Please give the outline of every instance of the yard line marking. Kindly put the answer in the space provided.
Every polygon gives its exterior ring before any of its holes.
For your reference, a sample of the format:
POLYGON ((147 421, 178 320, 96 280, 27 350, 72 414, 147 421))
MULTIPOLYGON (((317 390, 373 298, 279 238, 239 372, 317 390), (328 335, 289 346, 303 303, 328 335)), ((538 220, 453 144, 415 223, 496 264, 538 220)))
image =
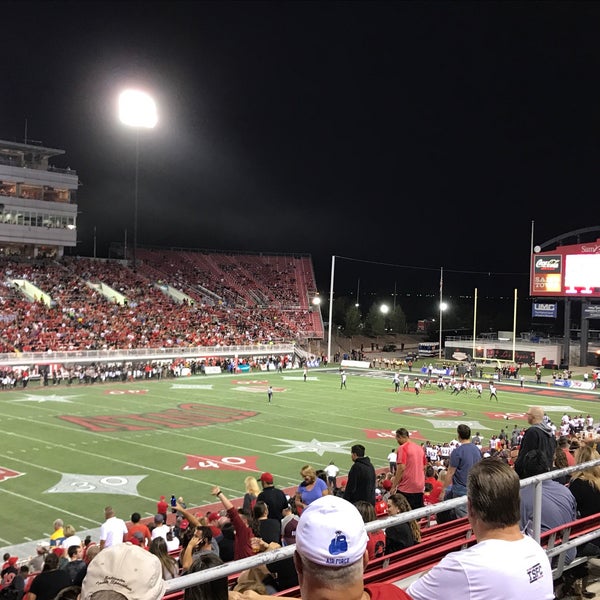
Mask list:
POLYGON ((54 505, 37 500, 29 496, 25 496, 0 487, 0 492, 25 500, 30 504, 33 503, 40 505, 58 512, 68 514, 74 517, 88 521, 97 525, 101 525, 102 522, 68 511, 54 505))

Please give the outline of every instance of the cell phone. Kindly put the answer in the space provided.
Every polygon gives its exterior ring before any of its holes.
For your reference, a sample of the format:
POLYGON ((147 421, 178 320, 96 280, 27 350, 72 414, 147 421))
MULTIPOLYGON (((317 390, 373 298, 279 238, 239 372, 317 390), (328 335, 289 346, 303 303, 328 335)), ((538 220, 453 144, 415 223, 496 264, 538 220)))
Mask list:
POLYGON ((171 508, 172 506, 171 512, 175 514, 176 510, 175 508, 177 503, 176 498, 174 495, 172 495, 170 500, 171 508))

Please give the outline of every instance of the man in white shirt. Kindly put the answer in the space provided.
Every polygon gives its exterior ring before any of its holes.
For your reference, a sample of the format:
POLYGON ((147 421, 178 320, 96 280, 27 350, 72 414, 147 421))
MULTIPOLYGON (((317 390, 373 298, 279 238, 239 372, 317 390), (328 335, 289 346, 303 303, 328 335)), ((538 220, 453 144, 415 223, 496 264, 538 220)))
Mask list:
POLYGON ((334 464, 334 461, 331 461, 325 468, 324 470, 326 474, 327 478, 327 482, 330 492, 333 493, 333 491, 337 486, 337 476, 339 472, 339 468, 334 464))
POLYGON ((171 529, 164 522, 164 518, 162 514, 156 514, 154 518, 154 526, 151 532, 152 541, 158 537, 162 537, 167 542, 167 535, 171 529))
POLYGON ((498 595, 498 589, 505 598, 534 598, 538 600, 550 600, 554 598, 552 572, 548 557, 542 548, 534 539, 522 534, 520 530, 520 482, 515 470, 500 460, 483 459, 469 470, 467 489, 468 503, 468 518, 478 543, 466 550, 450 553, 428 572, 408 587, 407 593, 414 600, 446 600, 451 597, 463 600, 484 600, 498 595))
POLYGON ((105 522, 101 525, 100 536, 100 548, 101 550, 108 547, 123 543, 124 539, 128 532, 125 522, 121 519, 116 517, 113 509, 110 505, 105 508, 105 522))

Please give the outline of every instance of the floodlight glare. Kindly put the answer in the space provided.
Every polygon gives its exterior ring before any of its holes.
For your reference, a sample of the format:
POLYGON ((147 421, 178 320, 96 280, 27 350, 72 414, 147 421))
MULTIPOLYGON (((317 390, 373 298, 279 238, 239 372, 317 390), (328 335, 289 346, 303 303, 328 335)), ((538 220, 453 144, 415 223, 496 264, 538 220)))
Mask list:
POLYGON ((137 90, 124 90, 119 97, 119 117, 122 123, 129 126, 151 129, 155 127, 158 121, 156 105, 151 96, 144 92, 137 90))

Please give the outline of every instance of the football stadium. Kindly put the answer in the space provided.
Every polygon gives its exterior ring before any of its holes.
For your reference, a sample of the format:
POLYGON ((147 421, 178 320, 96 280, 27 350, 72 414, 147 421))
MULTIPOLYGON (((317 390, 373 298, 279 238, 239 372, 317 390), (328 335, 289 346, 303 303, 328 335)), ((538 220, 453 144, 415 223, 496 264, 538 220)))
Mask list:
MULTIPOLYGON (((275 485, 292 500, 301 486, 307 465, 320 472, 333 463, 340 470, 330 492, 344 491, 360 445, 379 476, 390 471, 390 454, 398 451, 398 430, 406 430, 436 473, 445 469, 459 426, 467 425, 483 457, 513 465, 534 407, 540 407, 555 437, 595 445, 599 418, 593 342, 571 348, 555 341, 458 338, 424 343, 419 355, 419 337, 407 335, 380 349, 366 340, 353 349, 324 322, 310 254, 238 253, 136 246, 112 259, 67 256, 64 249, 76 246, 78 176, 74 170, 53 168, 50 161, 62 151, 37 145, 0 141, 0 262, 3 272, 0 349, 1 495, 5 516, 0 536, 4 552, 25 564, 53 536, 56 519, 99 544, 107 507, 127 523, 135 512, 152 525, 161 497, 178 499, 200 519, 223 509, 215 488, 241 508, 247 478, 270 474, 275 485)), ((580 245, 536 249, 531 263, 536 294, 548 304, 563 293, 588 299, 598 292, 594 282, 582 276, 590 265, 580 245)), ((373 564, 373 581, 399 582, 438 563, 447 552, 470 547, 475 539, 465 516, 460 529, 443 529, 434 544, 424 532, 422 555, 373 564)), ((379 478, 376 498, 380 522, 389 525, 417 519, 423 530, 444 526, 436 515, 466 503, 453 496, 443 510, 428 502, 407 516, 391 517, 379 478)), ((559 563, 553 563, 555 582, 564 576, 568 536, 563 528, 544 537, 544 547, 559 563)), ((588 520, 571 528, 573 548, 592 538, 600 524, 588 520)), ((217 571, 233 584, 245 563, 217 571)), ((176 597, 187 583, 182 578, 167 589, 176 597)), ((167 515, 167 525, 181 525, 175 507, 167 515)), ((538 503, 534 531, 541 542, 538 503)), ((285 547, 271 559, 292 556, 285 547)), ((250 566, 271 561, 263 556, 250 566)))

